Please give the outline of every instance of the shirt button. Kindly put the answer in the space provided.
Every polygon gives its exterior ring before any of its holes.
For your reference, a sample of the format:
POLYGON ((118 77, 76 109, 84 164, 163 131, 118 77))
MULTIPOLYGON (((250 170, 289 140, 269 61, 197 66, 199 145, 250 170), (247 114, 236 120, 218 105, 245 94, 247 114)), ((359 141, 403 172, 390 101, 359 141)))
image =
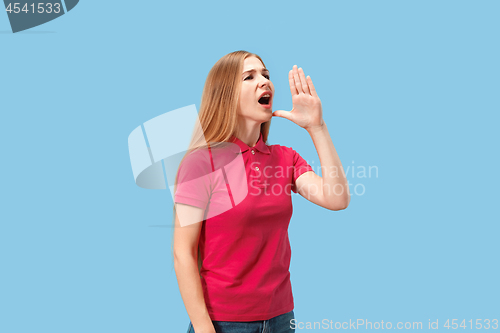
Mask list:
POLYGON ((253 150, 250 151, 252 152, 250 153, 255 154, 255 151, 253 150))
POLYGON ((256 169, 258 172, 259 168, 260 167, 255 167, 255 171, 256 169))

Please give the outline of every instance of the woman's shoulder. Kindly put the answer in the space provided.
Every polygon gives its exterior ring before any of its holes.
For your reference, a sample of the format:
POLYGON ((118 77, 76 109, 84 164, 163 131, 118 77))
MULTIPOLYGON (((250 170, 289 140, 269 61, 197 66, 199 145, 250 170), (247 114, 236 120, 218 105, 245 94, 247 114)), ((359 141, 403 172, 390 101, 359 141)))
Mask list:
POLYGON ((235 154, 239 152, 239 149, 237 145, 232 143, 222 142, 217 145, 203 146, 192 149, 185 154, 179 166, 190 171, 190 172, 203 173, 207 174, 227 164, 234 160, 235 154))
POLYGON ((277 144, 271 144, 273 145, 266 144, 270 150, 271 152, 278 153, 293 154, 293 150, 294 151, 291 147, 285 145, 277 144))
POLYGON ((209 151, 206 147, 202 147, 202 148, 193 149, 187 152, 186 153, 183 159, 183 163, 195 164, 198 163, 206 163, 210 161, 210 155, 209 151))
POLYGON ((187 175, 190 177, 198 177, 202 175, 205 175, 211 172, 212 168, 211 169, 210 153, 208 149, 203 148, 199 149, 195 149, 187 152, 181 161, 178 166, 178 172, 187 175))
POLYGON ((285 161, 287 161, 283 163, 287 164, 291 164, 294 165, 302 163, 306 163, 303 157, 292 147, 284 145, 278 144, 274 144, 269 146, 270 151, 274 155, 279 155, 279 157, 285 161))

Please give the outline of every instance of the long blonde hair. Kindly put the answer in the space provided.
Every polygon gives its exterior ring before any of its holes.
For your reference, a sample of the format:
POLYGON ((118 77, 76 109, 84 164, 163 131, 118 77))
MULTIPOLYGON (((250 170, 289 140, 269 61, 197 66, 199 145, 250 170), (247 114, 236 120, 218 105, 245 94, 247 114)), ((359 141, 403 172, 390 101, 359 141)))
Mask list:
MULTIPOLYGON (((240 50, 228 54, 219 59, 209 72, 203 90, 198 116, 201 129, 197 128, 193 129, 193 132, 188 150, 180 162, 181 163, 188 154, 197 148, 206 146, 208 142, 228 142, 232 135, 236 136, 238 117, 237 111, 239 100, 241 85, 241 75, 243 68, 244 60, 249 57, 253 56, 259 59, 265 67, 264 63, 258 55, 246 51, 240 50)), ((271 122, 270 120, 261 124, 260 132, 262 133, 263 141, 266 145, 271 122)), ((173 224, 171 245, 172 259, 172 270, 174 261, 173 254, 174 238, 176 211, 174 202, 173 209, 173 224)), ((200 272, 202 263, 200 255, 200 249, 198 246, 198 269, 200 272)), ((175 178, 174 189, 174 194, 177 187, 177 174, 175 178)))

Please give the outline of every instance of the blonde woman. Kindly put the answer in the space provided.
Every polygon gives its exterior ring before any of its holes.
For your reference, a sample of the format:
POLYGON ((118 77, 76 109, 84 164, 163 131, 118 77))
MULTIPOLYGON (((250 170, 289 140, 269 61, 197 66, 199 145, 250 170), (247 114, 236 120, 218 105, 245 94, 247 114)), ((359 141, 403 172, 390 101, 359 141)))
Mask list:
POLYGON ((258 55, 244 51, 236 51, 222 57, 209 72, 204 88, 199 113, 200 129, 194 132, 189 149, 180 164, 174 189, 175 196, 173 245, 174 265, 180 292, 190 320, 188 332, 203 333, 221 333, 294 332, 294 306, 289 269, 291 250, 288 235, 288 227, 292 213, 291 192, 298 193, 310 201, 330 210, 343 210, 349 205, 350 197, 348 186, 342 166, 322 117, 322 106, 310 77, 305 77, 303 70, 295 65, 288 75, 293 105, 292 111, 272 111, 275 90, 263 61, 258 55), (266 145, 272 116, 286 118, 306 130, 312 138, 321 163, 323 177, 316 174, 311 167, 294 149, 279 145, 266 145), (227 168, 216 166, 221 159, 228 163, 240 162, 243 186, 230 186, 232 175, 228 174, 227 168), (236 154, 216 160, 216 148, 225 143, 236 149, 236 154), (231 208, 217 211, 214 207, 225 203, 231 208))

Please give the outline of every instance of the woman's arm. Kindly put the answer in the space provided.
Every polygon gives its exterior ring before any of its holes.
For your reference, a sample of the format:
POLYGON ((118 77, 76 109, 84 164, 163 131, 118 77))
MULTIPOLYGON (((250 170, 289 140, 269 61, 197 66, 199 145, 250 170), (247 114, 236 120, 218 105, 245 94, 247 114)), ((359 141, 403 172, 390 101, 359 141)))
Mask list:
POLYGON ((304 173, 296 179, 297 192, 310 201, 325 208, 333 210, 341 210, 348 207, 350 200, 350 194, 347 180, 343 170, 342 164, 334 146, 325 122, 320 126, 307 129, 314 143, 321 163, 322 177, 311 171, 304 173))
POLYGON ((320 159, 322 170, 322 177, 310 171, 304 173, 296 179, 296 185, 299 194, 314 203, 331 210, 339 210, 344 209, 349 205, 350 199, 350 195, 347 181, 341 163, 330 136, 322 116, 322 105, 311 78, 305 75, 303 70, 295 65, 289 73, 289 83, 292 97, 293 107, 291 111, 278 110, 273 112, 273 116, 283 117, 290 120, 308 131, 314 143, 320 159))
POLYGON ((208 313, 203 293, 198 267, 198 243, 202 222, 204 213, 202 209, 193 206, 176 203, 176 213, 174 235, 174 266, 181 295, 190 319, 196 333, 215 333, 214 326, 208 313), (182 228, 179 220, 179 216, 182 220, 182 228))

